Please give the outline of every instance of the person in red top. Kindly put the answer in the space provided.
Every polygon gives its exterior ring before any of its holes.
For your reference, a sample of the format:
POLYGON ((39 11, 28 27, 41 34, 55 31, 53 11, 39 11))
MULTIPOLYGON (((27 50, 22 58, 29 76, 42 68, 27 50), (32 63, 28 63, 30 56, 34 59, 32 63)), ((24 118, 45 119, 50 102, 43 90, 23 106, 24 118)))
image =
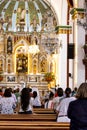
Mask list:
POLYGON ((1 88, 0 89, 0 97, 4 96, 3 95, 3 92, 1 88))

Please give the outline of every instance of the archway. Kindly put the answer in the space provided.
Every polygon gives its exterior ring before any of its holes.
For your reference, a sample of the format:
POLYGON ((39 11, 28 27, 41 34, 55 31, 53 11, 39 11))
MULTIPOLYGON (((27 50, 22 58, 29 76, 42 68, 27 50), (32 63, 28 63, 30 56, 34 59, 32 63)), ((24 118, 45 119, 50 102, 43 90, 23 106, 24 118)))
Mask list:
POLYGON ((28 54, 29 56, 28 51, 28 46, 29 42, 27 40, 23 39, 20 40, 16 42, 13 50, 14 52, 14 60, 15 58, 14 63, 15 66, 14 67, 14 72, 18 74, 19 73, 23 73, 28 74, 28 54))

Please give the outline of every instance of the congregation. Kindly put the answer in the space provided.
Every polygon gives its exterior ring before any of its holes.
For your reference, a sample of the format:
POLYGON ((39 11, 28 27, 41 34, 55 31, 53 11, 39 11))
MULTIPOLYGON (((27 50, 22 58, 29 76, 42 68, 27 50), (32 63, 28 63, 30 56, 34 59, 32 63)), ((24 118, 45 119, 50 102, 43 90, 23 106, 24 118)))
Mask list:
POLYGON ((70 123, 70 130, 87 130, 87 123, 86 119, 87 111, 86 105, 87 99, 87 83, 82 83, 78 89, 76 87, 72 92, 71 88, 66 87, 65 91, 60 87, 58 87, 54 94, 52 91, 49 91, 47 94, 49 95, 44 95, 44 97, 40 97, 37 92, 38 91, 32 91, 32 89, 28 87, 23 88, 20 92, 18 87, 15 91, 13 91, 12 88, 6 88, 3 93, 3 91, 4 90, 0 89, 0 114, 34 114, 36 113, 32 110, 35 108, 40 109, 38 108, 50 109, 48 110, 53 109, 56 114, 56 122, 66 122, 70 123), (84 126, 84 129, 80 129, 83 128, 84 126))
MULTIPOLYGON (((3 92, 3 89, 0 89, 0 113, 3 114, 13 114, 14 112, 19 113, 33 113, 33 108, 46 108, 55 110, 55 112, 59 113, 59 109, 61 111, 58 107, 61 105, 62 101, 62 100, 67 99, 67 100, 66 102, 65 100, 67 107, 69 103, 68 102, 69 98, 72 98, 72 100, 74 99, 74 95, 70 94, 72 93, 70 88, 66 88, 65 93, 61 87, 59 87, 59 88, 54 91, 56 92, 50 91, 45 95, 43 96, 39 96, 38 92, 36 91, 32 91, 32 89, 28 87, 23 88, 20 92, 19 88, 15 89, 17 90, 12 90, 12 88, 6 88, 3 92), (66 97, 68 98, 65 98, 66 97)), ((63 114, 66 115, 66 112, 63 114)), ((58 114, 59 116, 61 115, 59 114, 58 114)))

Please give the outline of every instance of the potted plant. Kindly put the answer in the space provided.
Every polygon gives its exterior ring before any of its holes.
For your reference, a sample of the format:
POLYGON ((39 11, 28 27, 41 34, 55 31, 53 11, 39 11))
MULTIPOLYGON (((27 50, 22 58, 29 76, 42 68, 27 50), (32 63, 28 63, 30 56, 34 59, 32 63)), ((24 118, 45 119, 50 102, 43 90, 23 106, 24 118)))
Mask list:
POLYGON ((55 79, 55 75, 51 72, 47 72, 44 76, 45 77, 45 81, 47 81, 49 83, 55 79))

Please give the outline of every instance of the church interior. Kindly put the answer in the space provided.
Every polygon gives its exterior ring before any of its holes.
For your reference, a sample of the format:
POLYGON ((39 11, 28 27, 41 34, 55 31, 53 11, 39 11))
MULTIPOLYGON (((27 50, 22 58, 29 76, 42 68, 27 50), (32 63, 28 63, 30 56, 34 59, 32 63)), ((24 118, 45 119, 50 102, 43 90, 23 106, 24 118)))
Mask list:
POLYGON ((79 86, 83 82, 87 80, 87 51, 84 52, 84 47, 86 47, 87 41, 87 0, 30 0, 0 0, 0 87, 24 87, 25 85, 33 87, 37 87, 41 93, 48 91, 49 86, 50 84, 50 88, 55 88, 55 86, 60 86, 64 89, 69 86, 72 89, 79 86), (50 74, 51 79, 46 79, 45 77, 50 74))

